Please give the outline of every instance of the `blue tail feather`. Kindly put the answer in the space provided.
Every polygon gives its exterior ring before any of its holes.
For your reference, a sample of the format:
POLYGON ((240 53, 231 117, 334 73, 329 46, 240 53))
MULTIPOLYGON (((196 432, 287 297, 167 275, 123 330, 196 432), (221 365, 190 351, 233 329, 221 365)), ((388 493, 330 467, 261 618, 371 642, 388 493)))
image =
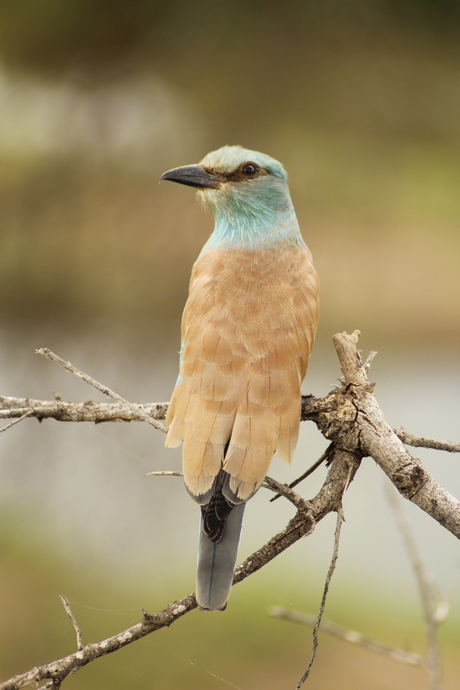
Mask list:
POLYGON ((225 521, 225 526, 222 537, 218 543, 215 543, 205 534, 201 520, 200 527, 196 596, 199 607, 203 610, 224 610, 231 590, 241 530, 245 504, 241 504, 233 507, 225 521))

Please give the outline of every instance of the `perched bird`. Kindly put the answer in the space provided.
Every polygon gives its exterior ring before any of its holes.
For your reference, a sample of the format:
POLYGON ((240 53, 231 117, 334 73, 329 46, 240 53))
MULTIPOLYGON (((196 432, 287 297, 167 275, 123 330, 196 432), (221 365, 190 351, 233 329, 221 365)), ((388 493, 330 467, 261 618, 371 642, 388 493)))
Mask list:
POLYGON ((301 406, 301 389, 316 331, 319 311, 319 286, 311 255, 302 238, 288 188, 286 172, 280 163, 266 155, 236 146, 226 146, 207 155, 199 164, 169 170, 159 178, 195 187, 201 200, 215 215, 215 228, 193 267, 188 300, 183 314, 180 370, 165 422, 169 427, 165 444, 173 448, 183 442, 183 473, 186 486, 193 499, 202 507, 196 595, 200 608, 206 610, 225 610, 232 583, 245 503, 258 489, 266 474, 275 450, 282 461, 290 462, 298 437, 301 406))

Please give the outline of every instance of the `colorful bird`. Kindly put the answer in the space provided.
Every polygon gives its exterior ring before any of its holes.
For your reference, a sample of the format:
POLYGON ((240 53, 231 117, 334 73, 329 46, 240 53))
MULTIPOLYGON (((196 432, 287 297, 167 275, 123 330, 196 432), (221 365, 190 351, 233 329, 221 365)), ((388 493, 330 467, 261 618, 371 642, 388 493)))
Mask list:
POLYGON ((245 504, 261 486, 275 451, 284 462, 290 462, 298 439, 301 404, 301 389, 315 335, 319 312, 319 284, 310 253, 302 238, 288 188, 286 172, 280 163, 266 155, 237 146, 226 146, 205 156, 200 164, 173 169, 163 174, 161 178, 197 188, 199 197, 214 214, 216 226, 193 267, 188 298, 183 315, 180 370, 165 422, 169 427, 165 444, 173 448, 183 443, 183 473, 186 487, 194 500, 202 507, 196 595, 198 604, 202 610, 224 610, 230 594, 245 504))

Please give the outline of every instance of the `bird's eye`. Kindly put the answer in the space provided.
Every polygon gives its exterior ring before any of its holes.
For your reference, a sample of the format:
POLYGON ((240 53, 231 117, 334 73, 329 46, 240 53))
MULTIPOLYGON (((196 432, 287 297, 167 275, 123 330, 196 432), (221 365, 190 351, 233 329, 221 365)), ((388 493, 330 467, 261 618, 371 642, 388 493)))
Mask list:
POLYGON ((255 164, 251 163, 247 163, 243 165, 242 169, 242 173, 247 177, 252 177, 257 173, 258 169, 258 168, 255 164))

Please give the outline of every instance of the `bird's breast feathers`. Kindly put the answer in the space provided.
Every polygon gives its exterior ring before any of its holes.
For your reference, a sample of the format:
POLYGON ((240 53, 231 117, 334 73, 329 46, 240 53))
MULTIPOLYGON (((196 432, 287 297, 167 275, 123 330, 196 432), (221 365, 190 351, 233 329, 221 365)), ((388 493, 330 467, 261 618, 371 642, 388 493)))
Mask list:
POLYGON ((210 248, 197 260, 192 273, 189 296, 182 320, 182 352, 179 383, 174 390, 166 421, 170 425, 166 445, 175 446, 184 440, 184 478, 190 493, 200 502, 206 502, 215 477, 222 466, 231 475, 230 489, 237 500, 247 500, 257 489, 265 476, 275 449, 282 460, 290 461, 297 440, 300 416, 301 388, 317 326, 319 306, 319 286, 309 250, 304 246, 289 246, 281 249, 247 250, 210 248))

